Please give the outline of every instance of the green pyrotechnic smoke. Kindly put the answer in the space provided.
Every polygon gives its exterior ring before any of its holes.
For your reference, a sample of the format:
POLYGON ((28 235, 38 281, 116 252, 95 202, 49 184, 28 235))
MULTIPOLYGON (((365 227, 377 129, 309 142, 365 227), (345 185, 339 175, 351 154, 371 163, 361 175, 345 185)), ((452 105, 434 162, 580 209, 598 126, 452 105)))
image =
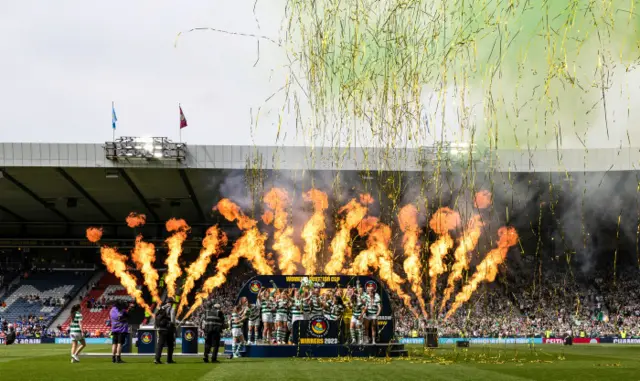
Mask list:
POLYGON ((343 129, 369 127, 371 136, 387 145, 395 145, 401 137, 419 141, 436 129, 454 131, 460 139, 474 139, 477 144, 491 148, 542 147, 559 144, 568 137, 582 139, 587 130, 612 128, 612 120, 607 120, 607 96, 620 101, 619 93, 608 95, 616 74, 631 70, 640 50, 640 17, 635 16, 638 0, 572 1, 534 0, 523 1, 473 0, 290 0, 287 9, 287 39, 295 67, 304 79, 305 92, 315 113, 315 127, 328 123, 330 118, 361 122, 342 124, 343 129))

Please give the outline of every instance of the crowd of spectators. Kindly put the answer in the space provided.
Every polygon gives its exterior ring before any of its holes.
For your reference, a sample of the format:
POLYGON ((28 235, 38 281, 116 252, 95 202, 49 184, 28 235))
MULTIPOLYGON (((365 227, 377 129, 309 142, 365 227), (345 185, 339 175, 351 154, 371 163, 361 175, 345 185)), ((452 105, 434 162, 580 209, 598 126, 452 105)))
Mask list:
MULTIPOLYGON (((567 272, 548 271, 536 276, 521 276, 510 280, 501 279, 489 284, 482 284, 467 303, 448 319, 443 318, 448 310, 439 310, 439 302, 435 305, 437 313, 427 319, 416 319, 415 311, 421 311, 415 302, 411 309, 404 305, 400 299, 390 295, 394 313, 396 335, 400 337, 418 336, 427 325, 437 327, 441 336, 454 337, 559 337, 569 334, 588 337, 614 336, 621 337, 640 337, 640 276, 636 270, 620 274, 615 280, 602 274, 594 277, 580 279, 567 272)), ((233 271, 224 285, 214 290, 210 297, 220 303, 225 316, 230 316, 237 294, 244 283, 254 274, 249 270, 238 268, 233 271)), ((15 321, 17 331, 30 338, 46 334, 57 335, 63 334, 54 328, 49 333, 41 322, 42 317, 26 316, 15 321)), ((86 306, 91 309, 109 308, 109 301, 89 299, 86 306)), ((201 327, 202 312, 201 307, 188 319, 201 327)), ((44 305, 59 305, 63 300, 45 300, 44 305)), ((38 295, 27 296, 28 300, 39 301, 38 295)), ((438 295, 443 294, 439 288, 438 295)))

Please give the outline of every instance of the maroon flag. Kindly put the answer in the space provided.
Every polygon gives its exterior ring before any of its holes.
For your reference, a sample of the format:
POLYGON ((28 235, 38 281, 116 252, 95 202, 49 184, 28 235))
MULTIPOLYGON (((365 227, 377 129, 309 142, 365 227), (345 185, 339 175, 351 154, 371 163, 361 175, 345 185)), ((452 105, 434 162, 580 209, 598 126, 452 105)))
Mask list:
POLYGON ((180 116, 180 129, 184 128, 188 126, 186 118, 181 108, 181 106, 179 106, 180 116))

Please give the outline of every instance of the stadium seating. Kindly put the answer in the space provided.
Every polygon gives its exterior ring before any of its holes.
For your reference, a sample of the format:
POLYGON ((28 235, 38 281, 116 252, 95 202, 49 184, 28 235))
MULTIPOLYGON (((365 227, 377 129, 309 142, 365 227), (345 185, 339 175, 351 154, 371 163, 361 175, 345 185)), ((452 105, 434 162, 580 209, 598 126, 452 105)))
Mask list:
POLYGON ((0 307, 0 314, 9 321, 16 321, 19 317, 31 315, 41 318, 41 322, 46 325, 61 311, 69 300, 90 278, 91 273, 74 273, 60 271, 62 272, 52 272, 34 273, 22 280, 8 292, 0 302, 4 307, 0 307))
MULTIPOLYGON (((81 304, 81 311, 83 315, 83 325, 85 329, 93 334, 97 331, 104 332, 109 330, 106 323, 109 318, 109 305, 116 300, 133 300, 128 295, 115 276, 107 272, 98 282, 94 288, 86 295, 81 304), (92 300, 99 306, 97 308, 93 305, 89 309, 89 305, 92 300)), ((63 332, 67 331, 70 321, 70 316, 62 326, 63 332)))

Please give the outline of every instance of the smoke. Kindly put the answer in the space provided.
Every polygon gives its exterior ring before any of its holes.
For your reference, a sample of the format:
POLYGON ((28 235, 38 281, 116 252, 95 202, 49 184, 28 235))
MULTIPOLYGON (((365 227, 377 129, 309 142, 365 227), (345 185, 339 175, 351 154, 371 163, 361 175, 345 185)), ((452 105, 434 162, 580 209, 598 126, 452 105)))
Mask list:
POLYGON ((570 178, 564 178, 555 186, 562 191, 559 197, 559 222, 554 237, 560 246, 557 251, 561 250, 576 261, 583 273, 588 274, 604 265, 613 265, 616 249, 635 246, 638 222, 637 208, 638 184, 635 174, 628 172, 614 172, 602 174, 595 173, 581 174, 572 174, 570 178))
MULTIPOLYGON (((224 177, 223 181, 219 187, 221 198, 227 198, 231 199, 243 209, 248 212, 253 210, 253 200, 247 180, 246 172, 240 171, 231 171, 231 173, 224 177)), ((212 203, 214 204, 219 200, 216 200, 212 203)))

